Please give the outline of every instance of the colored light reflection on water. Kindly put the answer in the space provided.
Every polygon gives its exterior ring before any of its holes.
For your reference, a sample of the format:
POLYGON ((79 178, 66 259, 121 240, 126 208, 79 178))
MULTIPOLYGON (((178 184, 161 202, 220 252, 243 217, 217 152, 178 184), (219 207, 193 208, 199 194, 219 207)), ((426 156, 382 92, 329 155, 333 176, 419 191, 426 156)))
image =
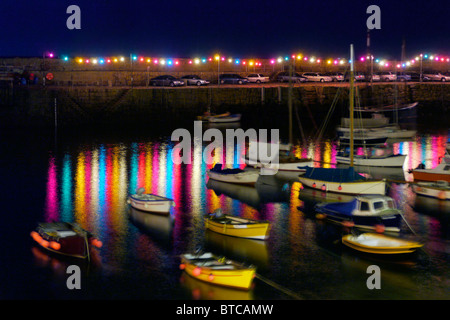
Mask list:
MULTIPOLYGON (((288 241, 295 253, 303 252, 302 236, 314 233, 312 225, 303 212, 307 202, 302 199, 303 191, 300 183, 293 179, 281 182, 273 177, 265 177, 262 183, 254 187, 225 185, 208 181, 206 171, 219 162, 230 168, 245 168, 238 160, 245 154, 245 146, 239 145, 207 154, 204 162, 204 147, 195 143, 190 164, 175 164, 172 160, 173 144, 156 140, 142 142, 135 142, 128 144, 100 144, 65 153, 60 158, 50 154, 48 161, 45 207, 45 221, 74 221, 97 235, 104 242, 104 261, 118 267, 126 263, 129 252, 135 252, 141 260, 150 261, 145 253, 148 248, 154 254, 162 254, 161 249, 140 233, 133 233, 130 237, 130 217, 127 196, 140 188, 145 188, 145 193, 154 193, 174 199, 176 205, 171 210, 169 220, 159 219, 152 228, 164 227, 165 241, 177 244, 173 249, 178 254, 203 243, 203 233, 195 232, 203 227, 202 216, 219 209, 226 213, 254 219, 270 220, 274 226, 270 234, 275 237, 270 246, 274 259, 283 259, 276 250, 286 250, 283 241, 288 241)), ((428 169, 437 166, 445 151, 446 136, 426 135, 410 141, 392 143, 393 154, 404 153, 408 154, 404 170, 412 169, 423 163, 428 169)), ((294 146, 294 155, 325 162, 324 167, 336 167, 337 144, 328 141, 316 144, 311 142, 294 146)), ((391 195, 400 204, 415 196, 402 189, 391 188, 391 195)), ((405 212, 417 226, 428 223, 409 210, 405 212)), ((263 245, 261 256, 254 259, 268 265, 267 247, 263 245)), ((438 234, 435 223, 423 229, 438 234)))

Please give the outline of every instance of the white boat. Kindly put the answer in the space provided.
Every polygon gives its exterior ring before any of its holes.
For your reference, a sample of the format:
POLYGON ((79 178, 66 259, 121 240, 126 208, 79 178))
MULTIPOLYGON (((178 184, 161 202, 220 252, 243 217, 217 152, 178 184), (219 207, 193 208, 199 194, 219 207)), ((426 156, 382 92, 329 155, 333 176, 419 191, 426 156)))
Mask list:
POLYGON ((360 107, 355 107, 355 111, 364 112, 371 112, 369 113, 378 112, 385 112, 398 111, 411 109, 418 105, 418 101, 413 103, 409 103, 400 105, 390 105, 379 107, 374 106, 360 107))
POLYGON ((213 168, 207 171, 208 177, 212 179, 224 182, 241 184, 245 184, 254 185, 259 177, 259 170, 243 170, 238 168, 232 169, 222 169, 222 164, 216 164, 213 168))
MULTIPOLYGON (((356 155, 354 157, 354 165, 364 166, 387 167, 403 167, 405 160, 407 156, 399 154, 395 155, 389 155, 356 155)), ((343 154, 339 155, 339 153, 336 157, 336 162, 344 164, 350 164, 350 157, 343 154)))
POLYGON ((443 159, 441 163, 435 168, 431 169, 412 169, 412 173, 414 177, 414 180, 421 181, 445 181, 450 182, 450 155, 446 154, 443 159))
POLYGON ((373 233, 364 233, 359 235, 348 234, 342 238, 342 243, 347 246, 353 249, 363 252, 367 253, 380 254, 386 254, 390 255, 395 254, 406 254, 411 253, 415 251, 419 248, 423 246, 423 244, 413 241, 396 237, 373 233))
MULTIPOLYGON (((349 141, 350 149, 350 164, 349 168, 316 168, 306 167, 306 172, 298 178, 302 185, 318 190, 350 194, 380 194, 384 195, 386 191, 386 180, 370 180, 366 179, 361 175, 354 171, 354 143, 353 132, 350 132, 350 137, 349 141)), ((353 45, 351 45, 351 52, 350 91, 349 99, 350 105, 350 114, 351 124, 353 124, 354 90, 354 79, 353 75, 354 69, 353 62, 354 60, 353 45)))
POLYGON ((416 194, 429 197, 436 198, 440 200, 450 200, 450 184, 446 181, 438 181, 434 182, 419 182, 415 184, 411 184, 413 189, 416 194))
MULTIPOLYGON (((355 135, 360 136, 364 136, 369 138, 376 137, 384 137, 396 139, 401 138, 410 138, 416 135, 417 131, 415 130, 410 130, 402 129, 397 125, 389 125, 384 127, 370 128, 359 128, 354 131, 355 135)), ((339 135, 345 135, 349 133, 350 128, 346 127, 341 127, 340 125, 337 129, 339 135)))
POLYGON ((154 194, 145 194, 145 188, 139 188, 135 194, 129 195, 127 202, 134 208, 142 211, 158 213, 166 214, 170 212, 170 208, 174 205, 174 200, 169 198, 164 197, 154 194))
MULTIPOLYGON (((358 129, 359 128, 370 128, 383 127, 388 125, 390 120, 389 118, 382 115, 383 114, 378 114, 374 113, 371 118, 361 118, 356 121, 354 121, 354 128, 358 129)), ((350 127, 350 118, 341 118, 341 127, 350 127)))
POLYGON ((220 115, 210 116, 208 117, 208 121, 212 123, 220 123, 239 122, 241 119, 241 114, 228 114, 224 115, 220 115))

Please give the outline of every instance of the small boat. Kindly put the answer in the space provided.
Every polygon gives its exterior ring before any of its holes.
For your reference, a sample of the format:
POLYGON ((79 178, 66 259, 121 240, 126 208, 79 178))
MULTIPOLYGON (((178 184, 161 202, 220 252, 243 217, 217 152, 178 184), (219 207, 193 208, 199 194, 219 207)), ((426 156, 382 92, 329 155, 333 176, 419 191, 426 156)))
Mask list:
POLYGON ((145 188, 139 188, 135 194, 129 196, 127 201, 133 208, 144 211, 149 212, 159 213, 166 214, 170 212, 170 208, 174 205, 174 200, 169 198, 164 197, 154 194, 145 194, 145 188))
POLYGON ((414 180, 421 181, 445 181, 450 182, 450 155, 446 154, 441 162, 436 168, 432 169, 412 169, 412 173, 414 177, 414 180))
MULTIPOLYGON (((354 160, 354 165, 366 166, 385 167, 403 167, 405 160, 407 156, 399 154, 395 155, 389 154, 391 155, 354 155, 353 162, 354 160)), ((346 153, 341 152, 336 155, 336 162, 344 164, 350 164, 350 158, 346 153)))
POLYGON ((197 120, 205 121, 209 121, 209 118, 212 117, 223 117, 230 116, 230 113, 228 112, 221 114, 217 115, 208 111, 203 114, 204 115, 198 116, 197 115, 197 120))
POLYGON ((399 232, 402 218, 401 211, 397 208, 393 199, 387 196, 375 194, 371 195, 358 196, 351 200, 346 202, 319 203, 315 207, 316 212, 323 215, 327 219, 340 225, 380 231, 399 232))
POLYGON ((34 241, 43 248, 51 252, 75 258, 84 259, 90 259, 90 251, 93 246, 100 248, 102 245, 101 241, 93 237, 93 235, 76 224, 61 222, 57 222, 53 223, 39 223, 37 229, 30 234, 34 241))
POLYGON ((367 253, 380 254, 402 254, 411 253, 424 245, 417 242, 381 234, 373 233, 362 233, 364 234, 356 235, 351 234, 345 235, 342 239, 342 243, 347 246, 353 249, 363 252, 367 253))
POLYGON ((208 216, 205 220, 205 225, 206 229, 229 236, 251 239, 263 240, 268 239, 270 222, 266 221, 261 221, 245 218, 238 217, 230 215, 222 214, 222 211, 219 209, 208 216))
POLYGON ((259 175, 259 170, 243 170, 238 168, 230 169, 222 169, 222 164, 216 164, 213 168, 207 171, 208 177, 215 180, 232 183, 254 185, 258 179, 259 175))
POLYGON ((413 191, 417 194, 420 195, 439 199, 440 200, 450 200, 450 187, 449 182, 445 181, 437 181, 435 182, 419 182, 415 184, 412 184, 413 191))
POLYGON ((317 190, 321 190, 327 192, 332 192, 358 195, 359 194, 385 194, 386 186, 386 180, 368 180, 355 171, 353 167, 345 168, 317 168, 305 167, 306 172, 303 175, 299 175, 298 179, 303 185, 317 190))
POLYGON ((211 253, 193 254, 181 254, 181 260, 180 269, 184 270, 188 275, 205 282, 217 285, 236 288, 245 290, 249 290, 256 272, 256 268, 253 266, 246 266, 240 263, 228 259, 224 257, 220 257, 216 256, 211 253))
MULTIPOLYGON (((355 135, 354 138, 353 142, 355 146, 371 146, 376 145, 383 144, 387 141, 388 137, 386 136, 367 136, 363 134, 359 134, 361 135, 355 135)), ((348 135, 344 134, 343 136, 339 136, 339 140, 340 144, 345 145, 349 145, 351 139, 348 135)))
MULTIPOLYGON (((396 139, 399 138, 410 138, 416 135, 417 130, 410 130, 402 129, 397 125, 388 125, 388 126, 372 128, 361 128, 354 130, 355 135, 361 136, 372 137, 370 138, 377 137, 384 137, 396 139)), ((343 135, 348 134, 350 129, 347 127, 338 127, 337 129, 338 135, 343 135)))
MULTIPOLYGON (((389 118, 382 115, 383 114, 379 114, 373 113, 371 118, 361 118, 357 120, 354 121, 354 127, 355 129, 362 128, 371 128, 382 127, 388 125, 390 120, 389 118)), ((341 118, 341 127, 350 127, 351 119, 349 118, 341 118)))
POLYGON ((227 113, 225 114, 210 116, 207 118, 209 122, 214 123, 222 123, 235 122, 239 122, 241 119, 241 114, 231 114, 227 113))
POLYGON ((400 105, 388 105, 379 107, 375 106, 357 107, 355 107, 355 111, 362 112, 371 112, 369 113, 378 112, 399 111, 404 110, 408 110, 413 108, 418 105, 418 101, 413 103, 409 103, 400 105))

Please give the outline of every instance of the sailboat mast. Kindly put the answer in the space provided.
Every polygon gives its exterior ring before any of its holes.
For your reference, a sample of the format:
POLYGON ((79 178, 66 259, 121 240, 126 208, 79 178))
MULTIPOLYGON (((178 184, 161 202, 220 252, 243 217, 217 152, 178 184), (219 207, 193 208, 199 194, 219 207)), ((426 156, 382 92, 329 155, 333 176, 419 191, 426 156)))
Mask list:
POLYGON ((350 47, 350 90, 349 94, 350 112, 350 166, 353 167, 354 159, 354 138, 353 134, 354 128, 354 57, 353 44, 351 44, 350 47))

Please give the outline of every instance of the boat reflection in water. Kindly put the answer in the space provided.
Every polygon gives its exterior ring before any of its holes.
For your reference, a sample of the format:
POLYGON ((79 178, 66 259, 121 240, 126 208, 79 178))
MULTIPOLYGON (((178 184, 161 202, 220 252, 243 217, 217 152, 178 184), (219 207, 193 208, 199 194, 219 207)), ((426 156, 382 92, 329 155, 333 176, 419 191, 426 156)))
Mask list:
POLYGON ((172 215, 163 215, 150 213, 139 210, 134 208, 130 206, 129 209, 130 219, 137 228, 141 231, 146 234, 148 234, 151 238, 159 243, 164 244, 167 248, 171 245, 173 237, 173 233, 174 219, 172 215))

